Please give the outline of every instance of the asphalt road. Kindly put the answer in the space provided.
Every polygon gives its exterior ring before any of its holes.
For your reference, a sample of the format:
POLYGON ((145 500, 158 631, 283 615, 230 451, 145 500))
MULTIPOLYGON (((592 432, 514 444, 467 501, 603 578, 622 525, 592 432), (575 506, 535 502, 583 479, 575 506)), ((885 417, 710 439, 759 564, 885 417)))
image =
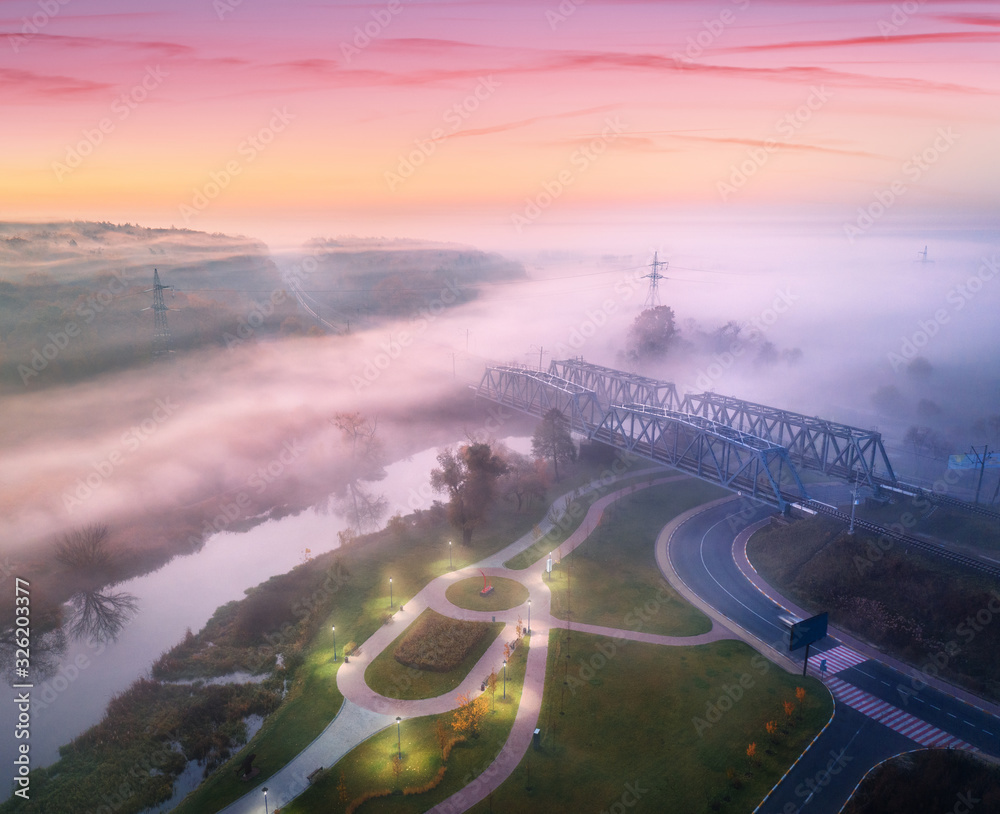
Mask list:
MULTIPOLYGON (((901 752, 925 747, 897 730, 943 737, 919 722, 925 722, 983 752, 1000 757, 1000 720, 875 660, 858 656, 859 663, 827 675, 826 680, 837 696, 850 697, 852 705, 837 699, 833 720, 762 805, 759 812, 822 814, 839 812, 865 773, 877 763, 901 752), (856 689, 873 696, 870 700, 856 689)), ((774 513, 766 506, 747 511, 746 504, 734 501, 704 510, 684 522, 672 536, 668 554, 675 570, 690 590, 750 636, 750 643, 787 653, 786 626, 778 617, 786 612, 757 589, 740 570, 733 557, 734 539, 741 529, 774 513)), ((842 644, 831 635, 811 647, 810 662, 816 653, 821 658, 842 644)), ((803 650, 789 655, 802 664, 803 650)), ((836 665, 836 654, 845 652, 843 647, 828 660, 836 665)))

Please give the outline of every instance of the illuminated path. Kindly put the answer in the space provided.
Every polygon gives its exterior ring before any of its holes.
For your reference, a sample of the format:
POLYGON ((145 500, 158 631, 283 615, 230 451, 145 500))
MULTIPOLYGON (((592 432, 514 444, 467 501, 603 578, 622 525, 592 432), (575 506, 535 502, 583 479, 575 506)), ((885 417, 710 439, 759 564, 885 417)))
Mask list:
MULTIPOLYGON (((263 787, 267 786, 269 808, 281 807, 308 788, 308 776, 320 768, 328 768, 363 741, 395 722, 396 717, 409 718, 455 710, 458 694, 479 695, 483 678, 502 663, 504 642, 514 640, 517 616, 528 622, 527 604, 497 613, 461 609, 446 599, 447 587, 460 580, 478 576, 481 568, 487 575, 513 578, 530 589, 532 639, 521 698, 510 736, 494 763, 469 785, 431 810, 439 812, 460 812, 480 801, 510 775, 530 745, 539 714, 544 685, 549 629, 568 626, 568 622, 551 617, 551 593, 544 579, 545 551, 537 563, 523 570, 506 569, 502 563, 533 545, 557 525, 551 518, 562 516, 573 497, 607 488, 616 480, 663 474, 658 468, 628 474, 579 489, 556 500, 551 511, 535 532, 530 532, 502 550, 469 567, 440 576, 427 585, 394 615, 403 628, 428 607, 452 618, 489 621, 495 616, 506 621, 504 629, 466 678, 453 690, 435 698, 407 701, 387 698, 371 690, 364 681, 365 668, 398 636, 402 628, 396 622, 383 626, 361 645, 360 652, 337 670, 337 684, 346 701, 328 727, 287 765, 222 811, 226 814, 259 814, 263 787)), ((561 558, 585 541, 606 507, 620 497, 649 486, 685 479, 683 475, 669 475, 618 490, 596 500, 571 536, 557 547, 561 558)), ((668 645, 696 645, 734 636, 716 624, 709 633, 690 637, 673 637, 576 624, 574 629, 625 639, 668 645)))

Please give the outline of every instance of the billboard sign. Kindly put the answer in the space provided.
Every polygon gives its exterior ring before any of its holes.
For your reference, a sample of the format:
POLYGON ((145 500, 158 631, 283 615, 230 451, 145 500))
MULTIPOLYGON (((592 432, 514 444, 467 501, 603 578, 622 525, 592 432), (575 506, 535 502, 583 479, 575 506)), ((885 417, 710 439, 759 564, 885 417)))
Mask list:
MULTIPOLYGON (((948 468, 954 470, 963 470, 978 469, 983 466, 982 454, 978 453, 974 455, 968 453, 950 454, 948 461, 948 468)), ((985 468, 992 469, 1000 468, 1000 453, 996 452, 990 452, 986 455, 985 464, 985 468)))
POLYGON ((827 635, 828 619, 828 613, 823 613, 798 622, 791 627, 790 633, 789 650, 792 651, 816 642, 822 639, 827 635))

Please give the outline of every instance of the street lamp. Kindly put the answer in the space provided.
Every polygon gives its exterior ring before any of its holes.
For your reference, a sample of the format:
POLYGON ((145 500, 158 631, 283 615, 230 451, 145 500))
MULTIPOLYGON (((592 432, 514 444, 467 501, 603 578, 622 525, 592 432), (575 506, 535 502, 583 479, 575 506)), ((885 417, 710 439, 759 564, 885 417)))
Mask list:
POLYGON ((397 755, 400 760, 401 758, 400 725, 401 719, 398 715, 396 718, 397 728, 397 755))
POLYGON ((390 607, 393 607, 393 603, 392 582, 392 578, 389 578, 390 592, 390 607))
POLYGON ((504 682, 503 697, 505 700, 506 694, 506 677, 507 661, 506 658, 503 662, 504 672, 504 682))
POLYGON ((452 565, 452 541, 448 541, 449 549, 449 566, 450 570, 453 566, 452 565))
POLYGON ((265 810, 266 814, 268 814, 268 810, 267 799, 268 788, 267 787, 263 787, 262 791, 263 791, 265 806, 265 810))
POLYGON ((333 659, 336 663, 337 659, 337 653, 335 633, 335 626, 332 626, 333 640, 333 645, 334 655, 333 659))
POLYGON ((531 630, 531 601, 530 596, 527 601, 528 607, 528 619, 527 632, 530 636, 531 630))

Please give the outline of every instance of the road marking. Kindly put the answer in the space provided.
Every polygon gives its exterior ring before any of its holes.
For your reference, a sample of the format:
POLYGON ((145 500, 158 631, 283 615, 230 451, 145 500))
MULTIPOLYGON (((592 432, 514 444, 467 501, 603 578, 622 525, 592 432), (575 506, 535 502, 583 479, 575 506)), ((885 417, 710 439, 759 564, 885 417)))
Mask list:
POLYGON ((827 685, 837 700, 910 739, 924 746, 944 746, 978 752, 977 748, 966 742, 836 677, 830 677, 827 681, 827 685))
POLYGON ((839 645, 829 650, 813 654, 809 659, 809 665, 816 673, 820 672, 820 663, 825 660, 827 675, 833 675, 867 661, 868 657, 860 654, 843 645, 839 645))
POLYGON ((719 581, 708 567, 704 555, 704 546, 706 538, 715 528, 728 520, 728 516, 714 524, 703 534, 700 545, 700 557, 705 573, 709 575, 714 582, 739 605, 765 623, 778 629, 783 631, 785 629, 776 623, 763 617, 744 603, 733 594, 719 581))

